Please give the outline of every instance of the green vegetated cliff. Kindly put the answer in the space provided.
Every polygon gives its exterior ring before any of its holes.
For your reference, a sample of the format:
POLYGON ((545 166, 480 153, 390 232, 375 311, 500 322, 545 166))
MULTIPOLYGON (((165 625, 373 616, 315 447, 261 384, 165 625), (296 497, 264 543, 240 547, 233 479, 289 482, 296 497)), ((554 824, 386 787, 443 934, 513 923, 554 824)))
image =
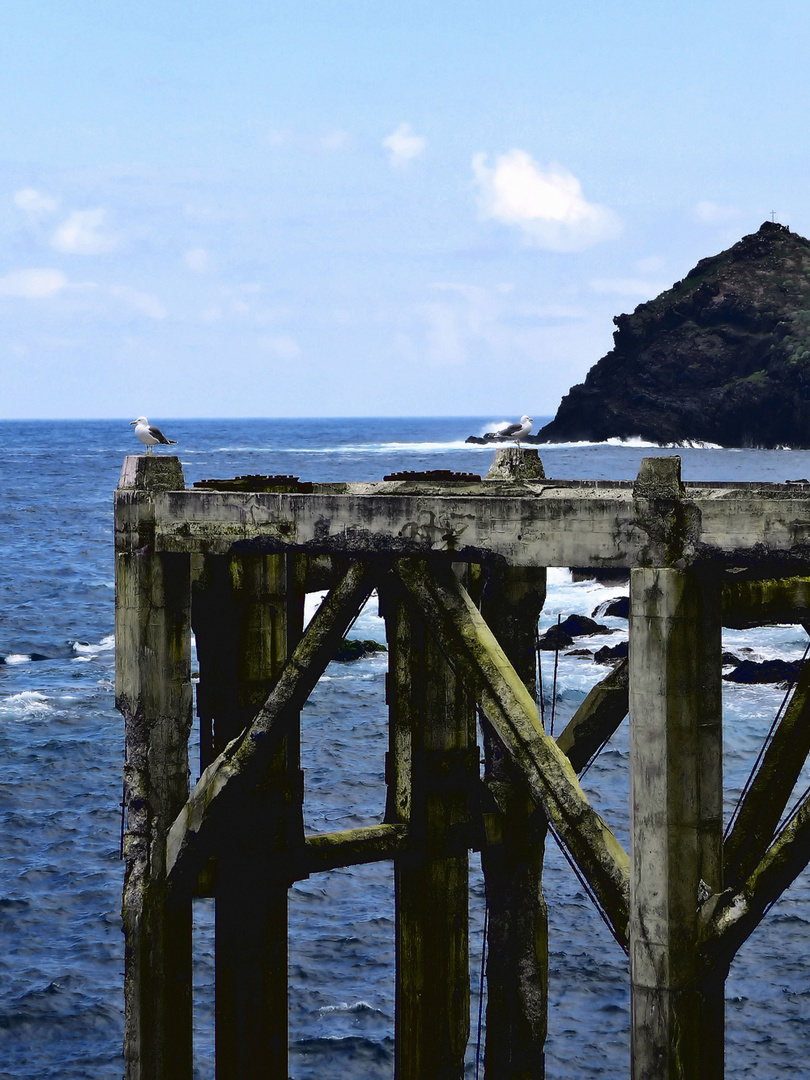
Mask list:
POLYGON ((591 369, 583 383, 573 387, 563 399, 554 420, 538 432, 538 441, 555 442, 637 437, 666 444, 702 441, 728 446, 771 447, 810 447, 810 242, 777 223, 768 222, 721 254, 701 260, 688 275, 656 298, 615 319, 614 348, 591 369))

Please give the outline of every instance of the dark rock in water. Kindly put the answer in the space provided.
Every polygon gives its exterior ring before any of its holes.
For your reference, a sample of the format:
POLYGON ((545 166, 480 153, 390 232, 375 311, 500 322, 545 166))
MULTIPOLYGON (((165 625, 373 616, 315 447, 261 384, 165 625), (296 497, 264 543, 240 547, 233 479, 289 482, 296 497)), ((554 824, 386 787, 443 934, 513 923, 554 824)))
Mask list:
POLYGON ((345 662, 356 660, 377 653, 387 651, 386 646, 373 640, 364 640, 344 639, 333 657, 334 661, 345 662))
POLYGON ((573 649, 566 651, 565 655, 568 657, 593 657, 593 653, 591 649, 579 648, 577 649, 573 649))
POLYGON ((731 652, 724 651, 722 654, 721 661, 722 666, 738 666, 742 662, 741 659, 731 652))
POLYGON ((743 659, 734 670, 723 676, 723 680, 745 684, 778 683, 793 682, 798 677, 803 661, 786 661, 777 659, 758 662, 743 659))
POLYGON ((554 625, 539 638, 539 648, 545 650, 565 649, 574 644, 574 638, 578 637, 613 633, 612 629, 598 623, 584 615, 572 614, 559 623, 554 625))
MULTIPOLYGON (((469 444, 484 445, 492 443, 506 446, 515 445, 512 440, 504 438, 497 433, 486 433, 482 436, 478 436, 472 435, 467 437, 465 442, 469 444)), ((521 444, 539 444, 549 440, 541 439, 539 435, 531 433, 521 439, 521 444)))
POLYGON ((665 445, 701 441, 730 446, 810 448, 810 242, 777 223, 767 222, 721 254, 701 260, 683 279, 651 301, 615 318, 614 348, 590 370, 584 383, 574 386, 563 399, 554 419, 537 434, 544 442, 593 441, 638 437, 665 445))
POLYGON ((598 623, 584 615, 572 614, 560 623, 560 629, 573 637, 596 635, 597 634, 609 634, 614 631, 610 628, 598 623))
POLYGON ((541 650, 554 650, 567 648, 574 644, 574 638, 560 626, 554 625, 539 638, 538 645, 541 650))
POLYGON ((593 580, 607 585, 612 584, 623 584, 629 581, 630 573, 629 569, 615 568, 575 568, 570 568, 573 582, 593 580))
POLYGON ((625 619, 629 619, 629 596, 623 596, 601 603, 592 613, 593 618, 613 617, 625 619))
POLYGON ((594 662, 602 664, 616 662, 627 658, 628 654, 628 641, 623 641, 615 646, 605 646, 595 652, 593 656, 594 662))

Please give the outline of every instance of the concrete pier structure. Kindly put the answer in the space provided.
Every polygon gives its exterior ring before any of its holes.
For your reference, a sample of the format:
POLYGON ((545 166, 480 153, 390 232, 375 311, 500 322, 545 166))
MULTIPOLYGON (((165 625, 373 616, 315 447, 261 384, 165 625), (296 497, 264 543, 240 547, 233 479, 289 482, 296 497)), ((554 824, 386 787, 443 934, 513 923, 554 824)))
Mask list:
POLYGON ((632 1079, 718 1080, 723 1074, 723 984, 734 953, 810 859, 810 798, 801 803, 786 829, 777 826, 810 743, 810 677, 804 674, 723 843, 720 626, 810 622, 810 484, 683 484, 677 457, 645 459, 635 483, 548 479, 536 454, 508 450, 487 479, 428 475, 357 484, 303 484, 290 477, 244 477, 186 488, 177 458, 127 457, 116 496, 116 698, 126 722, 125 1053, 128 1080, 190 1080, 193 1069, 191 1038, 191 905, 194 895, 215 897, 217 1078, 287 1080, 286 893, 290 884, 320 870, 381 859, 392 862, 396 900, 396 1080, 461 1080, 469 1031, 468 852, 481 849, 490 911, 486 1075, 491 1080, 541 1080, 548 1005, 543 850, 547 829, 561 842, 630 963, 632 1079), (389 728, 386 816, 371 827, 305 837, 299 750, 299 712, 372 590, 376 589, 387 627, 389 728), (630 571, 630 658, 593 690, 557 739, 544 730, 538 707, 533 645, 549 565, 630 571), (577 776, 630 711, 631 844, 629 854, 586 797, 577 776), (190 790, 187 747, 193 719, 190 649, 192 627, 201 664, 196 706, 200 727, 201 777, 190 790), (304 592, 325 586, 330 592, 305 630, 301 616, 304 592))

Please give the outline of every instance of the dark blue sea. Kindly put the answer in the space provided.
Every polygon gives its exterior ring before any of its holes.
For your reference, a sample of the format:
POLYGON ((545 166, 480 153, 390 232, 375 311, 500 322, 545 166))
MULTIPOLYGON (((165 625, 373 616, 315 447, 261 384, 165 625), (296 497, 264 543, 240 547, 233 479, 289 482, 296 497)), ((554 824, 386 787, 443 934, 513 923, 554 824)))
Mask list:
MULTIPOLYGON (((114 708, 112 495, 125 454, 141 451, 127 421, 0 422, 0 927, 0 1078, 110 1080, 123 1074, 120 818, 123 721, 114 708)), ((290 1031, 292 1077, 372 1080, 393 1075, 393 903, 391 866, 380 864, 314 876, 291 890, 290 1031)), ((177 442, 187 481, 249 473, 291 474, 316 481, 375 480, 394 470, 446 468, 486 474, 494 451, 463 443, 504 417, 491 418, 322 420, 175 420, 153 417, 177 442)), ((545 884, 551 919, 551 1000, 547 1075, 558 1078, 625 1078, 629 1070, 627 961, 550 840, 545 884)), ((727 988, 727 1075, 776 1079, 810 1056, 810 893, 806 872, 777 904, 734 962, 727 988)), ((331 664, 303 714, 307 828, 318 832, 380 821, 384 803, 383 762, 386 745, 385 654, 348 664, 331 664)), ((730 813, 784 692, 779 688, 725 685, 727 809, 730 813)), ((810 452, 697 449, 680 450, 686 479, 786 481, 810 476, 810 452)), ((553 478, 634 478, 643 455, 671 452, 638 445, 588 445, 543 447, 545 470, 553 478)), ((213 1078, 212 903, 196 901, 195 1070, 200 1080, 213 1078)), ((626 844, 628 811, 626 723, 584 778, 589 795, 626 844)), ((541 630, 572 611, 590 615, 599 603, 624 590, 573 580, 566 569, 553 570, 541 630)), ((800 658, 808 636, 799 626, 726 633, 726 647, 754 658, 800 658)), ((587 657, 560 657, 555 709, 558 731, 606 669, 587 657)), ((473 857, 471 966, 472 1022, 467 1076, 475 1075, 483 891, 477 857, 473 857)), ((373 600, 353 629, 354 636, 384 638, 373 600)), ((625 638, 627 624, 616 618, 601 645, 625 638)), ((544 667, 545 701, 552 702, 551 664, 544 667)))

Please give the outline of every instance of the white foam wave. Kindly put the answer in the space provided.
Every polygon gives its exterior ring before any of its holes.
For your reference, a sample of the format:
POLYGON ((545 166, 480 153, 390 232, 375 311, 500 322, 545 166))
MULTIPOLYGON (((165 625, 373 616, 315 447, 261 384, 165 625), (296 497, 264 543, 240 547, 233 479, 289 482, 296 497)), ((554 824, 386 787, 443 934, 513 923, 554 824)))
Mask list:
POLYGON ((468 443, 462 440, 447 441, 364 443, 336 444, 329 446, 298 446, 276 445, 252 446, 225 446, 197 452, 203 454, 262 454, 271 453, 278 455, 333 456, 337 454, 356 454, 420 453, 434 451, 492 449, 492 444, 482 444, 468 443))
POLYGON ((51 710, 53 706, 45 695, 38 691, 24 691, 0 699, 0 716, 10 717, 14 719, 22 719, 36 715, 40 715, 51 710))
POLYGON ((72 645, 72 650, 76 654, 76 658, 82 658, 89 659, 103 652, 107 652, 114 649, 115 641, 114 634, 109 634, 102 638, 100 642, 96 643, 89 643, 78 641, 74 641, 72 645))
POLYGON ((696 440, 685 440, 681 442, 663 443, 648 441, 638 437, 621 438, 613 437, 601 442, 587 441, 554 442, 535 444, 536 448, 542 453, 559 449, 573 449, 596 448, 608 446, 632 449, 696 449, 719 450, 727 449, 718 444, 696 440))
POLYGON ((378 1009, 366 1001, 359 1000, 350 1005, 348 1002, 343 1002, 333 1005, 327 1005, 319 1007, 317 1011, 321 1014, 344 1013, 352 1014, 365 1012, 380 1013, 378 1009))
POLYGON ((16 665, 30 662, 32 658, 30 654, 26 654, 11 653, 4 656, 4 663, 7 665, 16 665))

